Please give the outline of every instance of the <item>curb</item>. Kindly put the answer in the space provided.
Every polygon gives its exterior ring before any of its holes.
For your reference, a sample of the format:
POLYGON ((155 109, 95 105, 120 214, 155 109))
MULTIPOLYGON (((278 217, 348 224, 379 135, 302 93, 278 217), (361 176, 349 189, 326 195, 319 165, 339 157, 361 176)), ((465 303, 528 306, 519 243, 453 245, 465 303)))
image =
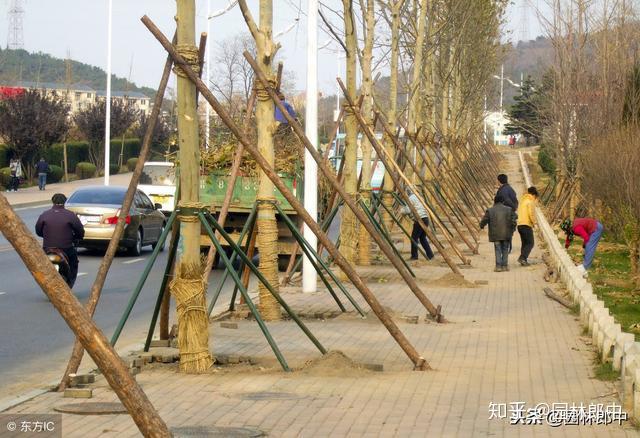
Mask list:
MULTIPOLYGON (((52 391, 59 383, 59 379, 46 383, 44 388, 34 389, 17 396, 4 399, 0 399, 0 413, 2 413, 21 404, 31 400, 39 396, 52 391)), ((119 356, 125 356, 144 347, 144 343, 137 343, 129 345, 122 350, 118 351, 117 352, 119 356)), ((91 374, 98 374, 97 368, 92 368, 86 371, 91 374)))
MULTIPOLYGON (((599 354, 599 358, 603 363, 610 362, 615 370, 620 371, 620 383, 617 388, 620 395, 623 410, 633 419, 640 420, 640 342, 636 342, 633 334, 623 332, 620 324, 616 323, 603 301, 599 300, 594 293, 591 283, 582 277, 573 262, 556 237, 555 233, 541 209, 537 206, 536 213, 539 229, 547 245, 553 267, 557 270, 560 279, 568 289, 574 303, 578 303, 580 307, 580 321, 583 327, 588 328, 593 344, 599 354)), ((531 186, 531 177, 523 154, 519 151, 519 157, 522 170, 526 183, 531 186)))
POLYGON ((17 209, 33 208, 37 207, 46 206, 51 204, 51 200, 42 200, 38 201, 34 201, 22 202, 11 204, 10 204, 12 208, 17 209))

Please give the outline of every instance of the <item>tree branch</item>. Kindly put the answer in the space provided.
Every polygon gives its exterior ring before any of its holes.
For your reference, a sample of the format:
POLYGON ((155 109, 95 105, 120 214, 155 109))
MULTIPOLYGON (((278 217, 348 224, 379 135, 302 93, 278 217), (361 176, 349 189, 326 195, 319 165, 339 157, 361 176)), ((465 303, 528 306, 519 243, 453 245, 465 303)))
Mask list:
POLYGON ((245 21, 255 41, 258 42, 262 35, 258 28, 254 19, 253 18, 245 0, 239 0, 238 4, 245 21))
POLYGON ((343 48, 347 53, 347 49, 345 44, 337 34, 334 30, 333 28, 320 9, 318 9, 318 12, 322 20, 328 28, 330 32, 333 36, 343 48))

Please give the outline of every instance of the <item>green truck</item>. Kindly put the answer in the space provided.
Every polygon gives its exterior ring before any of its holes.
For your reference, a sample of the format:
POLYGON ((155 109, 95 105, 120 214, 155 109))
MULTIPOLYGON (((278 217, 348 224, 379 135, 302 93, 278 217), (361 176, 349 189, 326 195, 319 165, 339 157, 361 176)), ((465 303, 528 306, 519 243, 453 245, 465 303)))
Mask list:
MULTIPOLYGON (((246 176, 237 176, 228 213, 225 223, 225 229, 237 241, 249 215, 255 204, 259 183, 258 177, 246 176)), ((222 207, 227 189, 229 176, 227 172, 221 171, 213 171, 206 175, 201 177, 200 186, 200 201, 212 207, 212 211, 216 217, 222 207)), ((295 240, 292 234, 285 224, 280 215, 276 214, 278 226, 278 242, 279 264, 281 268, 285 267, 294 248, 295 240)), ((303 203, 303 187, 301 175, 295 175, 279 173, 280 177, 289 190, 294 194, 299 201, 303 203)), ((281 208, 294 223, 300 225, 300 221, 295 210, 279 191, 274 187, 274 195, 281 208)), ((210 241, 204 232, 201 236, 201 246, 210 246, 210 241)), ((246 243, 247 236, 242 244, 246 243)))

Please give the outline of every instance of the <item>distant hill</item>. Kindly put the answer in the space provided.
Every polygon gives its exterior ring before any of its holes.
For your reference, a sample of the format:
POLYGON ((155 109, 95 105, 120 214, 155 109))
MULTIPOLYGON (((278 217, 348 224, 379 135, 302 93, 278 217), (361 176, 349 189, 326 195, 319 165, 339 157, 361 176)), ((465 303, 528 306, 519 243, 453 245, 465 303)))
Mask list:
MULTIPOLYGON (((21 81, 42 83, 46 82, 65 83, 66 73, 65 60, 53 57, 42 52, 30 53, 24 50, 0 49, 0 85, 13 85, 21 81)), ((106 88, 106 72, 100 68, 72 60, 71 63, 72 67, 73 83, 86 85, 98 90, 106 88)), ((149 87, 139 87, 125 79, 112 75, 112 89, 120 91, 139 91, 152 99, 155 95, 155 90, 149 87)))
MULTIPOLYGON (((539 84, 543 75, 553 63, 554 49, 551 41, 543 36, 539 36, 535 40, 525 41, 520 41, 514 45, 508 45, 506 48, 506 56, 504 62, 504 76, 519 84, 522 75, 525 79, 529 75, 539 84)), ((513 103, 513 97, 519 93, 518 89, 505 82, 505 105, 509 105, 513 103)))

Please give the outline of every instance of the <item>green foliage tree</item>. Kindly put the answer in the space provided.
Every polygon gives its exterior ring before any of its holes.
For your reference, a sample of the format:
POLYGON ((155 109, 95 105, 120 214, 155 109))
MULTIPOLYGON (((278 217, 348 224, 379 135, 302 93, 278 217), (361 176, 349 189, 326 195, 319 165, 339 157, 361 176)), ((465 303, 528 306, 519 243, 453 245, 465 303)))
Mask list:
POLYGON ((40 157, 44 150, 54 143, 62 140, 69 129, 69 125, 67 117, 69 109, 62 98, 54 95, 48 95, 36 90, 26 90, 25 92, 17 96, 0 100, 0 137, 4 138, 13 154, 22 161, 26 176, 30 180, 33 176, 35 163, 40 157))
MULTIPOLYGON (((104 169, 104 143, 106 111, 106 101, 102 100, 76 113, 73 119, 77 128, 86 138, 89 143, 89 155, 90 161, 99 169, 104 169)), ((112 98, 111 105, 111 115, 110 132, 112 137, 118 137, 125 133, 131 126, 138 116, 138 111, 133 106, 126 103, 119 99, 112 98)))
POLYGON ((538 142, 542 135, 543 123, 541 112, 541 94, 539 89, 532 78, 528 76, 521 86, 520 91, 520 95, 514 97, 515 102, 509 110, 508 114, 509 122, 504 129, 504 133, 508 135, 516 134, 520 134, 524 135, 527 145, 538 142))

